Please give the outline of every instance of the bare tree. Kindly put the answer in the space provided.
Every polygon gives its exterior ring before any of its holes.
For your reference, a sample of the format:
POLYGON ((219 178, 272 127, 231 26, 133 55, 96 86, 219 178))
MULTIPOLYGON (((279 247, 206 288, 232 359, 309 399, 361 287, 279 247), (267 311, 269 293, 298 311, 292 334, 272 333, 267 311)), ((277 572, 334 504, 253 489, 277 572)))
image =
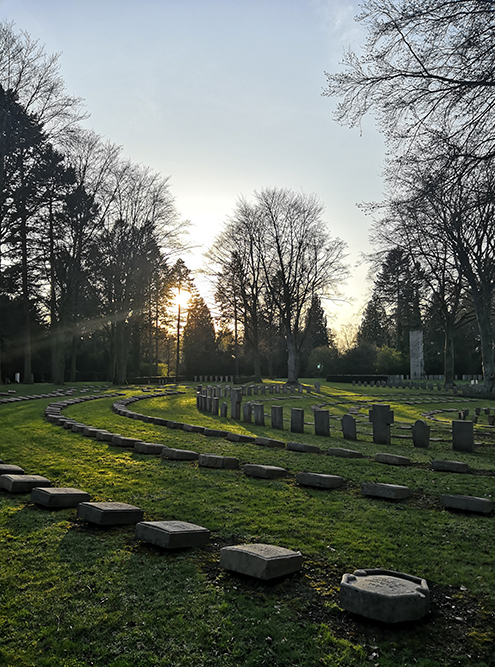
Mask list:
POLYGON ((239 289, 243 291, 243 310, 251 316, 251 329, 261 324, 261 312, 259 319, 255 319, 254 312, 258 315, 261 299, 265 298, 280 320, 287 346, 288 360, 288 383, 297 382, 299 371, 299 353, 307 331, 306 317, 315 296, 337 297, 340 283, 347 277, 347 270, 343 262, 345 244, 337 238, 332 240, 322 219, 323 208, 315 196, 295 193, 289 190, 273 188, 254 193, 254 201, 250 203, 243 199, 239 201, 224 234, 217 243, 217 249, 222 248, 222 238, 228 239, 232 250, 244 249, 240 256, 242 269, 237 274, 239 289))
POLYGON ((344 72, 327 74, 328 86, 324 95, 342 97, 336 113, 337 120, 353 126, 369 111, 374 112, 388 138, 409 138, 419 130, 442 127, 448 122, 455 131, 456 142, 463 143, 469 139, 471 152, 478 155, 490 154, 495 148, 493 130, 494 116, 493 97, 495 89, 495 48, 493 42, 495 23, 495 9, 492 1, 478 0, 363 0, 357 20, 367 28, 368 37, 361 56, 350 50, 343 57, 344 72))
POLYGON ((421 145, 415 160, 409 159, 398 168, 396 163, 389 169, 389 180, 394 183, 394 194, 389 199, 381 216, 376 224, 373 239, 382 246, 400 246, 423 268, 422 273, 430 288, 442 316, 445 334, 445 362, 446 378, 451 381, 453 361, 452 341, 454 329, 465 321, 467 315, 460 307, 465 288, 469 291, 478 324, 480 335, 485 387, 490 390, 494 385, 495 373, 493 346, 492 311, 495 291, 495 193, 494 189, 495 157, 475 162, 465 156, 463 149, 454 147, 449 139, 443 151, 434 146, 428 151, 428 145, 421 145), (444 155, 425 162, 421 157, 426 154, 444 155))

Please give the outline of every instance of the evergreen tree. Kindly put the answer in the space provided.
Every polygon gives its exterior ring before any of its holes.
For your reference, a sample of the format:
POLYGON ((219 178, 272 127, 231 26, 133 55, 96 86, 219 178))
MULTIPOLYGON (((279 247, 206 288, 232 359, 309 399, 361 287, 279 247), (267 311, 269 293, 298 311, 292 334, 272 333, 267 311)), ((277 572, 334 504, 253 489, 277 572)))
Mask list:
POLYGON ((189 302, 186 324, 184 328, 182 352, 185 371, 187 378, 200 374, 214 374, 216 369, 216 346, 215 331, 211 314, 209 309, 201 296, 193 295, 189 302))

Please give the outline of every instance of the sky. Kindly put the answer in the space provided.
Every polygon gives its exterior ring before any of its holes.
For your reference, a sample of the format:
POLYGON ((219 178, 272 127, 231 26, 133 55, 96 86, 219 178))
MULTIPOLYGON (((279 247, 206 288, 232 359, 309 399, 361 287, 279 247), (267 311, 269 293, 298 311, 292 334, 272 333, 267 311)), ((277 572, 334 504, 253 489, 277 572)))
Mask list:
MULTIPOLYGON (((83 98, 90 117, 83 123, 111 142, 123 147, 123 155, 168 177, 180 216, 191 223, 190 243, 196 247, 183 258, 191 270, 199 269, 203 262, 202 254, 211 244, 242 195, 249 200, 254 192, 267 187, 280 187, 317 195, 325 208, 324 218, 331 236, 345 240, 351 276, 342 290, 349 302, 326 303, 330 326, 336 329, 347 322, 357 324, 370 287, 366 281, 367 267, 360 258, 371 249, 368 243, 370 221, 356 205, 361 202, 378 201, 382 198, 383 137, 377 132, 372 119, 366 119, 361 129, 342 127, 332 119, 337 100, 321 95, 326 84, 325 72, 337 72, 345 49, 358 50, 366 39, 362 27, 353 20, 359 9, 357 0, 0 0, 0 21, 10 21, 44 45, 47 53, 60 53, 60 69, 69 94, 83 98)), ((208 301, 207 284, 198 276, 198 287, 208 301)))

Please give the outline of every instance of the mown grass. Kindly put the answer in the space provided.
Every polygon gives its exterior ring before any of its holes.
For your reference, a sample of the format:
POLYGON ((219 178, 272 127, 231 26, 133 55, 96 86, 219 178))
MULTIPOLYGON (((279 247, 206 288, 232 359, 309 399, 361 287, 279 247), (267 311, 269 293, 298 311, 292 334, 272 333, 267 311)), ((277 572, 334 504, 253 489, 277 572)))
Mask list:
MULTIPOLYGON (((352 460, 234 443, 126 419, 111 413, 112 397, 71 406, 63 412, 89 425, 171 446, 236 456, 242 461, 285 466, 290 476, 280 481, 255 480, 239 472, 199 468, 196 462, 173 462, 113 447, 51 425, 42 418, 49 399, 0 406, 0 458, 47 477, 57 486, 74 486, 87 490, 94 500, 118 500, 142 507, 146 520, 180 519, 202 525, 212 530, 211 544, 202 549, 170 553, 134 541, 133 528, 97 529, 76 520, 76 510, 47 511, 30 503, 29 496, 0 493, 0 664, 16 667, 51 666, 209 665, 213 666, 312 665, 492 665, 495 615, 494 517, 441 511, 438 498, 441 493, 459 493, 489 497, 495 492, 495 449, 488 435, 474 454, 453 454, 449 442, 433 442, 429 450, 414 449, 410 440, 394 440, 390 447, 373 445, 364 407, 358 443, 343 442, 337 421, 333 421, 331 438, 314 437, 310 424, 298 435, 197 413, 192 389, 180 396, 150 398, 131 405, 138 412, 240 432, 333 447, 350 447, 363 452, 366 458, 352 460), (388 628, 347 614, 337 605, 341 574, 365 567, 383 567, 426 577, 433 592, 432 612, 423 622, 388 628), (302 551, 305 563, 301 573, 271 584, 262 584, 221 571, 218 562, 221 546, 258 540, 302 551), (410 485, 413 497, 399 503, 361 497, 360 481, 376 481, 410 485), (296 473, 303 470, 341 475, 346 480, 343 488, 329 492, 300 488, 295 482, 296 473), (476 474, 461 475, 432 472, 428 462, 439 457, 467 461, 476 474), (377 450, 410 456, 413 465, 402 469, 373 462, 377 450)), ((352 406, 380 400, 391 404, 398 422, 412 422, 427 410, 443 407, 428 401, 429 393, 324 386, 322 395, 251 397, 288 406, 305 407, 307 421, 311 421, 310 406, 324 404, 336 418, 352 406), (412 406, 404 402, 417 399, 425 402, 412 406)), ((462 398, 444 408, 487 406, 487 401, 469 402, 462 398)), ((122 392, 134 396, 138 390, 122 392)))

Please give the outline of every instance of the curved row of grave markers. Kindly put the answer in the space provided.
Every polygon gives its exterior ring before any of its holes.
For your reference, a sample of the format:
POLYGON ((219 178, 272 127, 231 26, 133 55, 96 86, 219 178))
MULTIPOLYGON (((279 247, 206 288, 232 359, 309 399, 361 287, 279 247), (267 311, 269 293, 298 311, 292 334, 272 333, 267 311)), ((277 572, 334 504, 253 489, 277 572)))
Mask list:
MULTIPOLYGON (((61 406, 52 404, 46 409, 47 419, 72 430, 117 446, 133 448, 137 453, 150 454, 159 454, 163 459, 182 460, 197 460, 201 467, 233 469, 239 467, 239 460, 235 457, 228 457, 211 454, 199 454, 193 451, 168 447, 157 443, 146 443, 136 438, 130 438, 91 427, 61 416, 61 406)), ((286 447, 285 442, 272 439, 241 435, 145 415, 129 410, 128 405, 151 396, 134 396, 120 399, 113 404, 112 409, 119 415, 170 428, 199 433, 208 436, 222 437, 235 442, 252 442, 259 445, 282 448, 286 447)), ((441 495, 440 500, 442 506, 489 514, 493 509, 493 502, 489 499, 470 496, 441 495)), ((386 484, 373 484, 362 482, 360 491, 365 495, 399 500, 411 496, 410 488, 398 485, 386 484)), ((300 485, 323 489, 339 488, 345 482, 340 476, 301 472, 296 475, 296 480, 300 485)), ((245 464, 242 469, 245 474, 266 479, 287 476, 287 470, 274 466, 266 466, 251 464, 245 464)), ((432 470, 462 473, 469 472, 469 465, 456 461, 432 461, 432 470)), ((377 462, 393 465, 411 465, 410 458, 384 453, 377 453, 373 459, 377 462)), ((340 448, 333 448, 327 451, 331 455, 349 458, 363 458, 362 453, 352 450, 340 448)), ((302 443, 287 443, 287 449, 307 453, 321 453, 320 448, 302 443)), ((154 396, 171 396, 185 392, 168 391, 154 396)), ((89 399, 89 397, 70 400, 66 403, 71 404, 89 399)))

